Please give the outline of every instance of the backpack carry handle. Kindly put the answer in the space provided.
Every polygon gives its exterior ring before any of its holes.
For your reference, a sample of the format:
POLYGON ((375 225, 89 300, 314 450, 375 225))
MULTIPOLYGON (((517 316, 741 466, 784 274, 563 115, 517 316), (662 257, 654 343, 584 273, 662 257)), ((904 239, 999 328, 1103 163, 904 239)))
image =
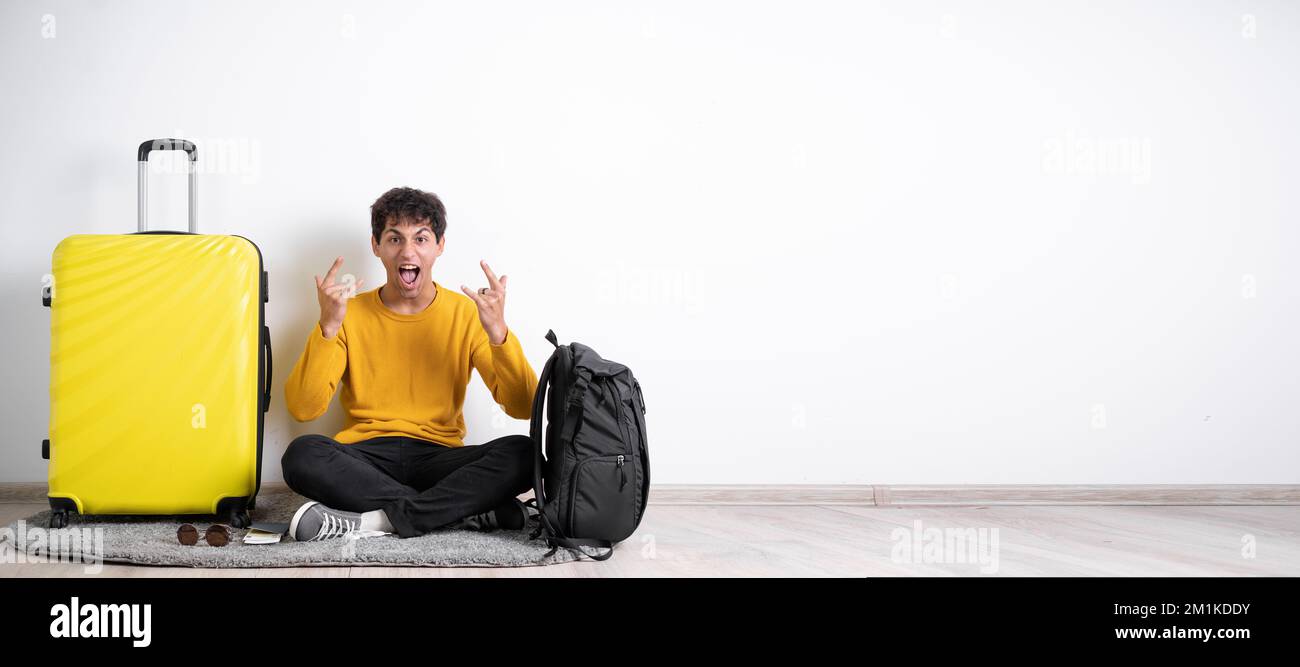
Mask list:
POLYGON ((164 138, 145 141, 140 144, 137 152, 138 158, 138 232, 147 232, 147 202, 148 160, 149 154, 156 150, 182 150, 187 153, 188 187, 188 233, 197 233, 196 222, 196 170, 197 148, 195 144, 187 140, 164 138))

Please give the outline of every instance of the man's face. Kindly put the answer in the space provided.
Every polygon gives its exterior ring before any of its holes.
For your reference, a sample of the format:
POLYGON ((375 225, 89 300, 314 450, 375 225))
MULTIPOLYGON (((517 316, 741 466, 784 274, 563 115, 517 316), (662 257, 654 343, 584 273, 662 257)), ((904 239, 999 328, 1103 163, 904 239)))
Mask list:
POLYGON ((431 269, 437 257, 441 255, 445 242, 445 233, 442 239, 436 241, 431 224, 427 221, 414 221, 408 218, 398 220, 392 217, 377 243, 372 235, 372 249, 376 257, 380 258, 386 270, 387 282, 403 298, 416 298, 431 280, 431 269))

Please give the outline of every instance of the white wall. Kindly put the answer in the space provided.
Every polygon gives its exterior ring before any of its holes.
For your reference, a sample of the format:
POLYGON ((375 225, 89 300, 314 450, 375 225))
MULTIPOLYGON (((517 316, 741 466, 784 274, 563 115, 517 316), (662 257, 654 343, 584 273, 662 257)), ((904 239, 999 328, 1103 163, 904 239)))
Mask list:
MULTIPOLYGON (((269 318, 278 362, 263 478, 279 479, 279 456, 293 435, 339 428, 338 405, 320 422, 297 425, 282 407, 282 383, 316 315, 312 278, 337 254, 371 285, 384 275, 368 249, 367 205, 394 184, 435 190, 449 206, 448 246, 433 275, 447 285, 481 284, 480 257, 512 277, 506 318, 540 371, 548 327, 633 367, 645 388, 655 483, 1300 483, 1300 411, 1293 407, 1299 375, 1296 177, 1300 6, 1286 2, 546 2, 49 2, 0 4, 0 146, 3 389, 0 481, 43 481, 39 444, 48 429, 49 315, 36 298, 54 246, 64 235, 134 231, 136 143, 177 134, 197 140, 202 157, 199 215, 203 232, 247 235, 262 247, 272 278, 269 318)), ((493 423, 490 399, 476 376, 467 409, 470 444, 528 428, 525 422, 493 423)), ((181 220, 183 178, 159 175, 154 220, 181 220)))

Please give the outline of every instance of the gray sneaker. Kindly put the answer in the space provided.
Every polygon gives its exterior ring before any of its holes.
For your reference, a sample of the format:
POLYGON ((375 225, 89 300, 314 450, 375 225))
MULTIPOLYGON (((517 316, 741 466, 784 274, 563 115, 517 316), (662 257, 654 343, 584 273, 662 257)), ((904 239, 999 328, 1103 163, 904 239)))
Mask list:
POLYGON ((318 541, 343 537, 348 531, 360 529, 361 514, 329 508, 316 501, 311 501, 303 505, 298 509, 290 522, 288 532, 296 540, 301 542, 318 541))

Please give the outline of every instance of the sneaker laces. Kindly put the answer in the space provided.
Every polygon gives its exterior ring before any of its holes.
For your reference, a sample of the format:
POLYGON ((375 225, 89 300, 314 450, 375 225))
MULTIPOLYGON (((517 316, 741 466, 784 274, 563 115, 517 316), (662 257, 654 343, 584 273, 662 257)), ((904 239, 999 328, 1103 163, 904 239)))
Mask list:
POLYGON ((357 522, 340 517, 328 512, 323 512, 323 523, 321 528, 313 540, 321 540, 344 536, 344 535, 349 532, 358 528, 357 522))
POLYGON ((494 511, 489 511, 464 517, 462 520, 463 527, 475 530, 494 529, 498 528, 494 511))

